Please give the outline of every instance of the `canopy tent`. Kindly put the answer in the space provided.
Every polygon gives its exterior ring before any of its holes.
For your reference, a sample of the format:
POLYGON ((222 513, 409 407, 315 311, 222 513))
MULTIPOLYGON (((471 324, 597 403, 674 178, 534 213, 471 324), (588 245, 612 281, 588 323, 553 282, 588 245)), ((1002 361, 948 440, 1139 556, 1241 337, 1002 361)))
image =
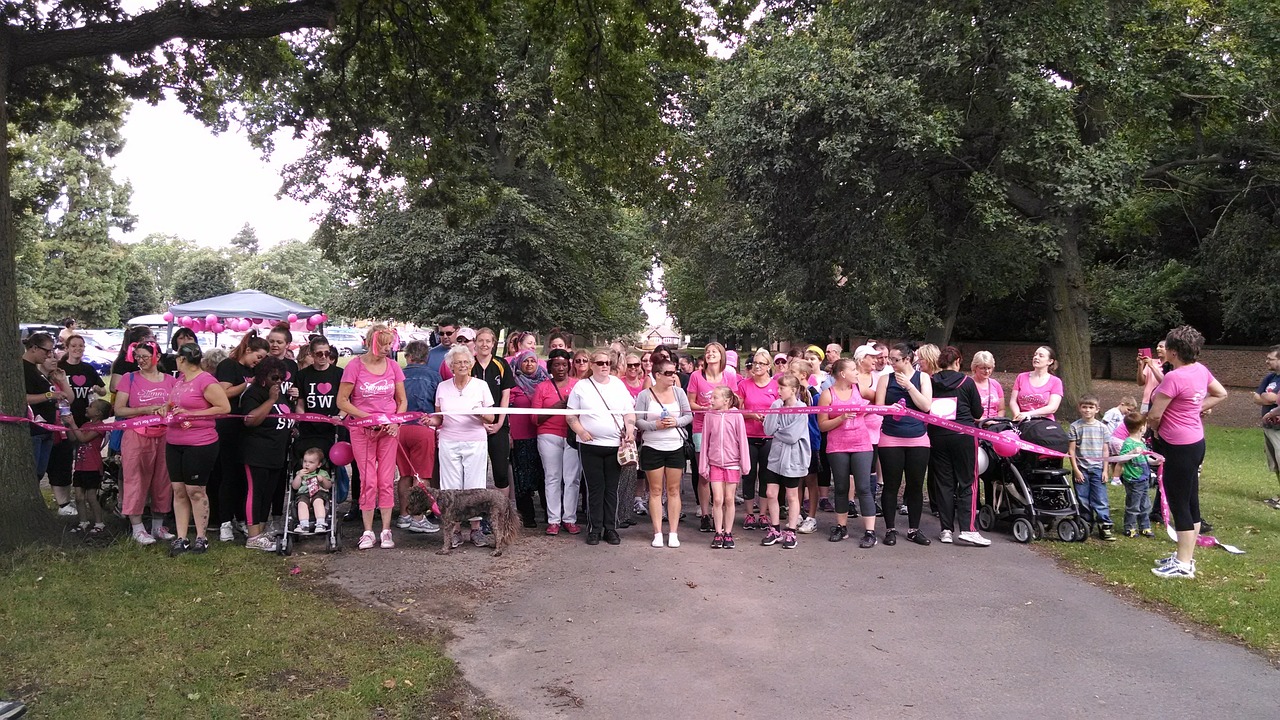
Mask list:
POLYGON ((243 290, 238 292, 172 306, 168 309, 174 317, 188 316, 201 318, 210 315, 226 318, 238 317, 268 320, 287 320, 291 314, 303 320, 312 316, 323 314, 321 310, 303 305, 255 290, 243 290))
POLYGON ((168 324, 162 314, 149 314, 135 317, 128 320, 126 325, 133 326, 139 325, 162 326, 168 324))

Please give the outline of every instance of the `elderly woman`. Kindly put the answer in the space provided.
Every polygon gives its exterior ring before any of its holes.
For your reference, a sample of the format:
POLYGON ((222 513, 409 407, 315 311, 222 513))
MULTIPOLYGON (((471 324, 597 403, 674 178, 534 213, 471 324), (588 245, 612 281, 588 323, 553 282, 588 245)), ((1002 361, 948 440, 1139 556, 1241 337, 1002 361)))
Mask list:
MULTIPOLYGON (((364 529, 358 548, 370 550, 376 542, 384 549, 394 548, 394 539, 391 531, 399 425, 388 423, 355 428, 351 432, 352 449, 363 480, 359 500, 364 529), (374 509, 379 511, 382 521, 381 537, 373 533, 374 509)), ((404 412, 407 406, 403 371, 397 363, 389 359, 393 336, 386 326, 375 325, 367 332, 366 341, 368 352, 353 359, 344 369, 337 399, 337 406, 350 417, 357 418, 404 412)))
POLYGON ((1202 418, 1227 396, 1227 391, 1197 359, 1204 342, 1203 336, 1191 326, 1181 326, 1170 331, 1164 341, 1166 358, 1172 366, 1152 395, 1150 412, 1147 416, 1148 426, 1155 435, 1154 450, 1164 456, 1164 489, 1177 538, 1177 549, 1172 555, 1158 560, 1152 572, 1161 578, 1195 578, 1194 552, 1202 521, 1199 508, 1199 469, 1205 457, 1205 439, 1202 418))
MULTIPOLYGON (((578 534, 580 530, 576 522, 579 498, 581 468, 577 448, 569 444, 567 435, 569 431, 565 416, 551 415, 535 415, 534 420, 537 427, 537 446, 542 461, 547 523, 546 535, 558 535, 562 528, 570 534, 578 534)), ((551 350, 548 361, 549 377, 536 388, 532 404, 533 408, 562 410, 567 407, 567 397, 578 380, 570 375, 571 353, 564 349, 551 350)))
POLYGON ((992 378, 995 367, 995 360, 993 354, 987 351, 977 351, 973 356, 971 363, 972 376, 981 401, 981 420, 1000 417, 1004 411, 1004 391, 1000 383, 992 378))
POLYGON ((597 351, 591 355, 592 377, 577 383, 569 393, 567 409, 584 411, 581 415, 569 416, 568 423, 578 439, 583 472, 587 487, 587 499, 590 515, 587 544, 598 545, 602 539, 612 545, 621 544, 616 525, 618 513, 620 465, 618 461, 618 450, 623 443, 633 443, 635 435, 635 418, 632 398, 621 379, 611 375, 611 354, 606 351, 597 351))
POLYGON ((168 428, 165 447, 166 465, 172 489, 176 536, 170 549, 171 557, 189 551, 197 554, 205 552, 208 546, 206 534, 209 521, 209 504, 206 489, 210 472, 216 465, 219 449, 216 427, 212 419, 200 420, 202 416, 230 413, 230 404, 225 391, 213 376, 201 368, 203 354, 199 345, 193 342, 179 346, 173 359, 179 375, 168 399, 168 410, 183 417, 168 428), (187 536, 193 519, 196 537, 194 543, 188 541, 187 536))
MULTIPOLYGON (((404 513, 409 503, 409 499, 415 480, 420 479, 432 485, 436 453, 436 432, 424 419, 402 425, 398 434, 399 450, 397 457, 397 467, 399 472, 398 493, 401 514, 397 520, 397 527, 418 533, 436 533, 440 528, 423 514, 414 517, 404 513)), ((425 341, 413 340, 405 346, 406 366, 403 371, 408 412, 431 413, 435 411, 435 397, 441 380, 439 374, 427 364, 429 348, 425 341)))
MULTIPOLYGON (((157 539, 168 541, 174 538, 163 525, 163 518, 172 508, 172 493, 165 460, 165 428, 162 424, 126 430, 121 442, 121 468, 123 479, 121 490, 121 511, 131 519, 133 540, 144 545, 153 544, 157 539), (151 500, 152 530, 149 534, 142 523, 142 515, 149 495, 151 500)), ((176 382, 175 377, 160 372, 157 365, 161 351, 154 341, 146 340, 135 345, 132 357, 139 370, 127 373, 119 380, 114 405, 116 419, 165 414, 170 393, 176 382)))
MULTIPOLYGON (((485 489, 488 465, 488 433, 485 426, 495 421, 495 414, 480 414, 475 411, 494 406, 493 396, 486 382, 471 376, 476 363, 472 350, 458 343, 446 354, 444 362, 452 369, 452 377, 439 385, 436 392, 436 411, 443 414, 431 416, 430 423, 438 429, 437 450, 440 467, 439 487, 444 490, 485 489)), ((480 530, 479 518, 471 520, 470 538, 474 545, 483 547, 491 543, 480 530)), ((457 547, 463 542, 456 524, 444 530, 451 533, 451 545, 457 547)))
MULTIPOLYGON (((542 492, 545 501, 544 475, 537 439, 537 426, 533 415, 511 415, 509 420, 512 448, 511 452, 515 497, 524 528, 536 528, 534 497, 534 491, 542 492)), ((533 407, 538 387, 551 378, 549 373, 541 367, 533 350, 525 348, 518 352, 513 363, 515 383, 510 395, 510 407, 529 409, 533 407)))

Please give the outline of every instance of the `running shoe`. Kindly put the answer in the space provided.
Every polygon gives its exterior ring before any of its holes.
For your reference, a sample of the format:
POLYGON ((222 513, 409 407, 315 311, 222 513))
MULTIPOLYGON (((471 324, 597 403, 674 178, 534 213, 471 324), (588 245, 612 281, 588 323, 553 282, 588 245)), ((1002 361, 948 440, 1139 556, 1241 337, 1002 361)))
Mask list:
POLYGON ((186 552, 190 549, 190 544, 188 540, 180 538, 176 538, 172 541, 169 553, 169 557, 175 557, 186 552))
POLYGON ((1174 559, 1174 561, 1165 565, 1158 567, 1152 569, 1152 573, 1159 577, 1165 578, 1186 579, 1195 579, 1195 570, 1194 563, 1183 563, 1174 559))
POLYGON ((668 539, 667 546, 671 548, 678 548, 681 544, 679 539, 677 533, 668 533, 668 539))
POLYGON ((159 541, 171 541, 177 537, 169 531, 166 526, 161 525, 152 532, 152 536, 159 541))
POLYGON ((58 513, 59 516, 74 516, 78 515, 78 511, 73 501, 67 503, 59 506, 58 513))
POLYGON ((874 530, 865 530, 862 538, 859 543, 859 547, 865 549, 873 547, 877 544, 878 540, 874 530))
POLYGON ((765 535, 761 542, 761 546, 770 546, 775 544, 782 539, 782 533, 777 529, 771 526, 768 527, 765 535))
POLYGON ((365 550, 373 548, 377 541, 377 537, 373 531, 365 531, 361 536, 358 545, 358 549, 365 550))
POLYGON ((898 511, 898 515, 903 516, 908 514, 908 507, 904 504, 899 506, 898 511))
POLYGON ((395 547, 393 536, 391 530, 387 529, 382 531, 380 537, 380 547, 383 549, 391 549, 395 547))
POLYGON ((327 524, 325 520, 318 520, 315 525, 314 529, 315 533, 320 534, 327 533, 329 529, 327 524))
POLYGON ((642 498, 636 497, 633 503, 633 513, 640 516, 647 516, 647 509, 646 504, 642 498))
POLYGON ((734 537, 732 533, 725 533, 723 540, 723 549, 734 549, 735 545, 734 537))
POLYGON ((1128 529, 1124 530, 1124 536, 1127 538, 1134 538, 1138 537, 1138 531, 1132 527, 1128 529))
POLYGON ((464 541, 463 540, 460 532, 454 532, 450 540, 450 549, 456 549, 462 545, 464 541))
POLYGON ((436 533, 440 531, 440 527, 425 516, 420 519, 413 519, 408 528, 409 531, 415 533, 436 533))
POLYGON ((801 522, 798 528, 798 532, 805 534, 809 534, 815 532, 817 528, 817 521, 813 516, 809 516, 801 522))
POLYGON ((744 530, 754 530, 756 526, 756 520, 755 515, 749 512, 745 517, 744 521, 742 526, 744 530))
POLYGON ((490 535, 480 530, 471 531, 471 543, 477 547, 490 547, 494 545, 490 535))
POLYGON ((559 534, 560 528, 560 524, 552 523, 554 524, 549 524, 545 531, 545 534, 551 536, 555 536, 559 534))
POLYGON ((1112 542, 1116 541, 1117 537, 1110 526, 1103 526, 1100 530, 1100 536, 1103 541, 1112 542))
POLYGON ((406 514, 402 514, 397 517, 395 524, 395 526, 400 529, 408 529, 412 522, 412 517, 406 514))
POLYGON ((819 507, 820 511, 827 512, 834 512, 835 508, 833 503, 828 497, 824 497, 819 499, 819 507))
POLYGON ((709 533, 714 531, 711 515, 703 515, 701 519, 700 532, 709 533))
POLYGON ((916 530, 914 531, 909 531, 906 535, 907 540, 922 546, 927 546, 931 544, 931 542, 922 531, 916 530))
POLYGON ((562 523, 562 528, 568 533, 572 535, 578 535, 581 531, 580 526, 575 523, 562 523))
POLYGON ((661 548, 665 547, 662 533, 656 533, 651 544, 652 547, 657 548, 661 548))
POLYGON ((1152 529, 1148 527, 1149 528, 1144 528, 1140 531, 1140 535, 1145 538, 1154 538, 1155 535, 1152 529))
POLYGON ((940 534, 940 542, 946 544, 953 544, 953 534, 951 530, 943 529, 940 534))
POLYGON ((206 552, 208 548, 208 538, 198 537, 192 543, 189 550, 192 554, 202 554, 206 552))
POLYGON ((963 531, 957 536, 960 541, 968 543, 972 545, 985 547, 991 545, 991 540, 986 538, 976 531, 963 531))
POLYGON ((894 529, 890 529, 886 531, 883 541, 886 546, 892 546, 896 545, 898 532, 894 529))
POLYGON ((219 532, 219 540, 222 542, 231 542, 235 540, 234 529, 231 522, 225 522, 220 525, 219 532))
POLYGON ((797 545, 796 531, 788 529, 782 531, 780 543, 784 549, 794 549, 797 545))
POLYGON ((828 538, 829 542, 839 542, 848 537, 848 530, 847 526, 837 525, 832 527, 828 538))
POLYGON ((723 549, 723 533, 719 532, 716 532, 712 540, 711 545, 711 549, 723 549))
POLYGON ((133 539, 139 544, 144 546, 154 544, 156 541, 154 537, 144 529, 134 530, 132 534, 133 539))
MULTIPOLYGON (((1159 568, 1166 567, 1175 563, 1178 562, 1176 552, 1176 551, 1169 555, 1158 559, 1155 564, 1155 567, 1159 568)), ((1190 563, 1194 571, 1195 562, 1194 558, 1190 563)))
POLYGON ((267 552, 276 552, 277 546, 275 539, 270 535, 265 532, 257 536, 246 541, 245 548, 260 550, 267 552))

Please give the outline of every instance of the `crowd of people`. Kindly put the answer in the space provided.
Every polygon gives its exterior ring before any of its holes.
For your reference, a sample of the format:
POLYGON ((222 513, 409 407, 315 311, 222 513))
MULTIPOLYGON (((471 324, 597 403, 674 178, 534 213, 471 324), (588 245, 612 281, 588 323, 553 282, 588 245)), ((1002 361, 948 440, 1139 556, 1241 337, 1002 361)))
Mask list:
MULTIPOLYGON (((856 520, 860 548, 897 545, 902 517, 905 541, 926 547, 934 542, 922 527, 926 494, 943 543, 991 544, 977 529, 978 493, 975 443, 969 435, 906 415, 860 413, 860 406, 897 404, 969 427, 1003 416, 1016 421, 1056 415, 1065 394, 1052 348, 1040 346, 1007 391, 993 378, 994 356, 982 350, 966 360, 955 347, 867 342, 847 356, 839 344, 798 346, 783 354, 758 349, 739 363, 738 353, 712 341, 697 358, 663 346, 637 353, 617 342, 605 349, 574 349, 572 334, 552 332, 541 358, 534 333, 511 332, 500 354, 497 333, 444 319, 436 327, 437 345, 409 341, 403 369, 391 352, 398 342, 391 328, 374 324, 366 334, 367 351, 341 368, 325 336, 317 334, 296 343, 287 323, 262 336, 251 330, 229 353, 203 352, 190 331, 180 328, 162 349, 146 327, 130 329, 108 379, 83 362, 84 340, 71 331, 58 342, 43 332, 28 337, 23 361, 31 416, 67 427, 65 434, 31 426, 37 477, 48 475, 61 515, 78 515, 75 531, 91 536, 104 532, 103 510, 97 500, 105 457, 119 457, 120 508, 137 543, 170 542, 170 554, 206 552, 210 533, 253 549, 276 550, 286 488, 295 493, 297 522, 304 531, 320 531, 343 519, 362 523, 359 549, 395 547, 395 530, 427 534, 441 530, 427 513, 407 514, 415 482, 446 490, 494 487, 509 493, 526 528, 540 527, 549 536, 583 534, 588 545, 621 543, 619 530, 649 519, 655 547, 680 547, 683 476, 691 475, 696 529, 709 535, 713 549, 734 549, 736 528, 761 533, 759 545, 792 548, 830 512, 827 540, 843 542, 856 520), (419 412, 415 420, 354 427, 332 422, 295 422, 291 412, 355 419, 419 412), (106 431, 91 423, 150 416, 167 420, 106 431), (338 442, 351 444, 352 466, 329 462, 338 442), (339 519, 337 506, 349 497, 349 512, 339 519)), ((1165 577, 1194 577, 1193 555, 1199 524, 1198 469, 1205 453, 1201 419, 1227 392, 1197 360, 1204 337, 1182 326, 1138 361, 1143 399, 1127 398, 1100 418, 1097 398, 1082 396, 1068 451, 1078 497, 1105 540, 1113 540, 1106 483, 1112 476, 1126 486, 1125 536, 1150 535, 1152 450, 1163 462, 1164 485, 1179 548, 1153 570, 1165 577)), ((1275 404, 1280 368, 1279 347, 1268 358, 1274 373, 1255 396, 1268 418, 1269 457, 1280 478, 1280 433, 1275 404)), ((484 518, 474 518, 450 543, 493 544, 484 518)))

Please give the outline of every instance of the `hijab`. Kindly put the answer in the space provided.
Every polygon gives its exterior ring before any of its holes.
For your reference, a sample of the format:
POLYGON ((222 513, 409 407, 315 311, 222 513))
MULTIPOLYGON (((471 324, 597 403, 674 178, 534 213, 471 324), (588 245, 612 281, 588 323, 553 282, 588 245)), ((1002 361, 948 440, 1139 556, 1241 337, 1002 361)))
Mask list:
POLYGON ((518 353, 515 357, 513 364, 514 377, 517 384, 528 397, 532 398, 538 385, 551 378, 548 371, 539 364, 535 364, 535 371, 533 375, 527 375, 521 369, 523 362, 530 357, 536 359, 536 354, 530 350, 525 350, 518 353))

